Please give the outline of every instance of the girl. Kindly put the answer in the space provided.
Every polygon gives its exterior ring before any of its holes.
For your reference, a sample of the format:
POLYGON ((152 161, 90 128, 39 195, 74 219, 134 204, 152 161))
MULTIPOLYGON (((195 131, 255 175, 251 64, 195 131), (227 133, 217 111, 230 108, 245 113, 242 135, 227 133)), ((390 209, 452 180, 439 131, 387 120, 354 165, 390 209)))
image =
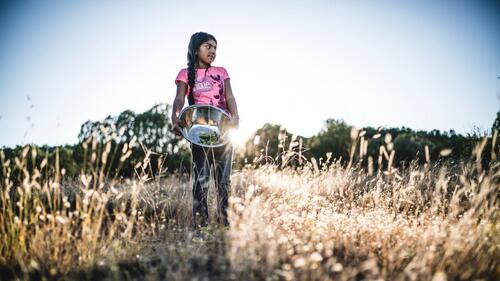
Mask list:
MULTIPOLYGON (((186 95, 190 105, 197 104, 208 104, 218 107, 231 115, 234 121, 233 126, 238 127, 239 119, 236 102, 231 89, 229 76, 224 68, 211 65, 216 56, 217 42, 213 35, 203 32, 198 32, 192 35, 188 46, 187 61, 188 67, 180 70, 175 81, 177 88, 176 96, 173 104, 172 121, 175 131, 178 132, 179 126, 179 114, 184 104, 186 95)), ((226 226, 230 225, 227 218, 228 196, 230 188, 230 178, 233 150, 232 143, 221 147, 210 149, 191 144, 194 176, 193 191, 193 213, 195 225, 202 226, 208 226, 208 214, 207 197, 210 174, 210 168, 214 169, 215 180, 218 191, 218 221, 226 226)))

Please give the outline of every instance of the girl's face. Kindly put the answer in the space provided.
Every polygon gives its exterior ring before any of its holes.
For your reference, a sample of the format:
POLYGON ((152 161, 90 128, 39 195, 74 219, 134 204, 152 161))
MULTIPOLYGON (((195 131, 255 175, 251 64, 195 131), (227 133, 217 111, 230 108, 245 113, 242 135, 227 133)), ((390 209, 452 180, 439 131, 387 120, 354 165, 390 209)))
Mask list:
POLYGON ((203 67, 201 68, 208 67, 215 60, 216 56, 217 43, 213 40, 212 39, 210 40, 205 42, 201 44, 197 52, 198 58, 198 63, 199 67, 203 67))

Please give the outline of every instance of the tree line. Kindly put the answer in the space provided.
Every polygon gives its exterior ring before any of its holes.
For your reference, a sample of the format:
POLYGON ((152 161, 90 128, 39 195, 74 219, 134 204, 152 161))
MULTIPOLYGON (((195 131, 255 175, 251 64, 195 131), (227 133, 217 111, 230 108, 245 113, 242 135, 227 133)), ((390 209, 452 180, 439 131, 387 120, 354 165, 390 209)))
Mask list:
MULTIPOLYGON (((319 164, 336 161, 342 165, 349 165, 353 163, 378 169, 392 161, 392 166, 399 168, 407 167, 411 163, 422 165, 431 161, 443 161, 458 162, 480 157, 483 165, 487 166, 496 160, 499 152, 498 133, 500 126, 500 110, 489 132, 475 132, 464 135, 458 134, 452 130, 443 132, 438 130, 426 131, 416 131, 406 127, 396 128, 376 128, 372 127, 354 128, 342 120, 332 119, 325 120, 322 131, 308 138, 292 134, 279 124, 266 124, 255 132, 247 141, 243 148, 235 152, 235 165, 237 169, 245 165, 261 165, 265 163, 272 163, 280 165, 299 166, 312 161, 319 164)), ((175 136, 170 120, 171 104, 156 104, 150 109, 141 113, 125 110, 117 116, 109 116, 103 120, 95 121, 88 121, 81 125, 77 144, 60 146, 42 146, 31 149, 21 146, 0 148, 0 160, 2 164, 0 171, 0 179, 8 174, 14 177, 23 171, 16 171, 24 160, 29 173, 33 172, 36 166, 44 176, 55 175, 59 168, 67 177, 76 178, 81 173, 93 174, 93 178, 130 178, 139 174, 138 170, 146 171, 151 175, 166 175, 174 173, 189 174, 191 162, 188 142, 175 136), (11 169, 13 173, 7 173, 7 169, 11 169)))

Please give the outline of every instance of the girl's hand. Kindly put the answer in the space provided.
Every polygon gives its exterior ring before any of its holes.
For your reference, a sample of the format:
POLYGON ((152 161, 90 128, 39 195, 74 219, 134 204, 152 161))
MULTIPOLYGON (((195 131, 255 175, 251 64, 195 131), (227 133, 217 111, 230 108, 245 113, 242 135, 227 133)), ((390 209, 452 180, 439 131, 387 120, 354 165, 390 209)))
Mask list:
POLYGON ((239 120, 240 120, 238 116, 233 116, 235 117, 232 117, 231 127, 235 128, 233 129, 238 129, 239 125, 239 120))
POLYGON ((180 120, 175 113, 173 114, 172 114, 171 118, 173 126, 173 130, 176 135, 179 136, 181 135, 180 130, 181 130, 180 126, 182 125, 180 120))

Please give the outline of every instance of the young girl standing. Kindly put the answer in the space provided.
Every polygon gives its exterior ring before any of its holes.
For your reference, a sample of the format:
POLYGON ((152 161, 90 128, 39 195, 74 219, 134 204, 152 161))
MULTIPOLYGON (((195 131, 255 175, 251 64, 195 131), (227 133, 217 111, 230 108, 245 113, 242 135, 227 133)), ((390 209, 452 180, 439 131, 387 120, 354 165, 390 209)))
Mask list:
MULTIPOLYGON (((187 95, 189 105, 198 104, 207 104, 220 108, 232 116, 235 128, 238 126, 239 119, 236 102, 232 92, 229 76, 225 68, 210 65, 216 59, 217 41, 213 35, 203 32, 198 32, 192 35, 188 46, 187 61, 188 67, 180 70, 175 81, 177 87, 176 96, 173 103, 172 122, 175 130, 179 130, 179 114, 184 104, 187 95)), ((218 222, 228 226, 227 212, 233 149, 233 145, 229 143, 224 146, 210 149, 191 144, 194 176, 193 191, 193 213, 195 224, 201 226, 208 226, 208 211, 207 198, 210 175, 210 169, 213 169, 218 193, 218 222)))

